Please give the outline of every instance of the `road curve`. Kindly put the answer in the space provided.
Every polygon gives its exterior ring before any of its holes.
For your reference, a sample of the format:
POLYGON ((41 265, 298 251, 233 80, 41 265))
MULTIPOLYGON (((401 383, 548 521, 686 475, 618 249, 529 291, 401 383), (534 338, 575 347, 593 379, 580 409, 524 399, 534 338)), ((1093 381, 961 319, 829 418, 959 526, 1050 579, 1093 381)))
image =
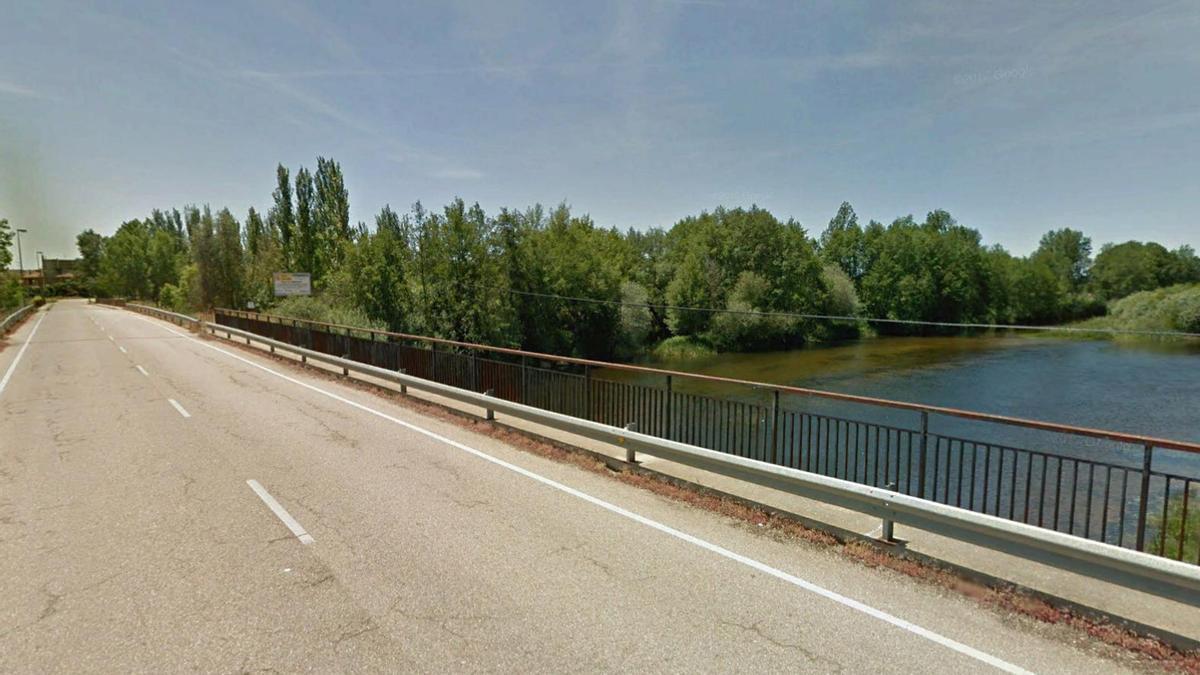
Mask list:
POLYGON ((26 322, 0 353, 0 376, 11 373, 0 395, 0 625, 0 672, 159 671, 632 671, 1115 672, 1130 664, 1056 629, 983 609, 969 600, 890 572, 861 567, 821 547, 776 540, 745 525, 513 447, 355 389, 129 312, 64 300, 26 322))

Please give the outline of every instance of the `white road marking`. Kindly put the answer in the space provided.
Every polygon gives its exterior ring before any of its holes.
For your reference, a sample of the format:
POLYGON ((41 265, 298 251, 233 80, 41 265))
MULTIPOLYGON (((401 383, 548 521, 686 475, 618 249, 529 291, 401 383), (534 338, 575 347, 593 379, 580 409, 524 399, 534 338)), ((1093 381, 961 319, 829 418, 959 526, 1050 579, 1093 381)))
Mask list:
POLYGON ((0 393, 1 395, 9 382, 16 367, 22 358, 31 341, 36 334, 47 313, 42 313, 32 330, 3 376, 0 380, 0 393))
POLYGON ((253 478, 246 481, 249 486, 271 510, 299 540, 304 545, 311 544, 315 541, 297 521, 253 478))
POLYGON ((270 374, 421 434, 621 516, 756 570, 860 612, 1003 671, 1016 674, 1032 675, 1029 671, 982 651, 831 590, 715 544, 686 533, 513 464, 436 433, 262 365, 242 356, 174 330, 139 315, 132 315, 172 333, 270 374))
POLYGON ((122 346, 118 346, 119 350, 124 354, 126 354, 128 353, 126 349, 122 346))
POLYGON ((108 338, 110 341, 111 342, 115 342, 113 336, 109 335, 108 338))
POLYGON ((186 418, 190 418, 191 416, 178 402, 173 399, 168 399, 168 401, 177 411, 182 417, 186 418))
POLYGON ((135 368, 143 375, 149 377, 149 375, 147 371, 140 365, 135 365, 135 368))

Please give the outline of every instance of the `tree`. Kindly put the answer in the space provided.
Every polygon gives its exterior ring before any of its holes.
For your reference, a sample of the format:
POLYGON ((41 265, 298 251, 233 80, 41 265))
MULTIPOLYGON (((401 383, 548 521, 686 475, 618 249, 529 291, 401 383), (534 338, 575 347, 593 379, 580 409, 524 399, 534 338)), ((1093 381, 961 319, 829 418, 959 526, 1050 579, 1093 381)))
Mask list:
POLYGON ((148 229, 142 221, 135 219, 123 223, 114 234, 105 242, 101 270, 101 283, 106 290, 114 295, 141 299, 150 297, 151 287, 147 252, 149 243, 148 229))
POLYGON ((294 254, 293 261, 300 271, 310 272, 314 284, 320 279, 324 271, 321 267, 318 253, 319 237, 314 220, 313 204, 314 199, 312 175, 303 167, 296 172, 295 185, 296 208, 295 213, 296 232, 294 238, 294 254))
POLYGON ((267 229, 257 211, 251 206, 248 211, 245 223, 245 252, 251 256, 257 256, 261 246, 265 246, 268 235, 267 229))
POLYGON ((289 178, 289 170, 280 163, 276 170, 277 184, 272 196, 274 204, 269 215, 273 227, 278 230, 281 242, 282 256, 286 266, 290 267, 294 259, 295 217, 292 201, 292 190, 289 178))
POLYGON ((318 157, 317 169, 313 179, 313 226, 316 232, 316 245, 320 269, 331 270, 340 266, 343 260, 345 246, 351 241, 352 235, 349 219, 349 199, 340 165, 335 160, 318 157))
POLYGON ((412 258, 400 218, 389 206, 385 206, 376 217, 375 233, 365 233, 359 238, 356 246, 350 248, 346 266, 350 277, 353 299, 356 305, 363 310, 370 319, 384 322, 391 330, 412 330, 413 305, 408 276, 412 258))
POLYGON ((1081 232, 1067 228, 1049 231, 1042 236, 1038 248, 1032 256, 1033 260, 1049 269, 1060 283, 1064 292, 1077 292, 1084 286, 1091 263, 1091 240, 1081 232))
POLYGON ((92 229, 87 229, 77 236, 76 241, 81 260, 80 265, 80 273, 84 284, 94 292, 96 292, 95 286, 99 280, 104 249, 104 238, 92 229))
POLYGON ((10 249, 12 245, 14 234, 7 219, 0 218, 0 271, 6 270, 11 263, 12 259, 12 253, 10 249))
POLYGON ((1159 244, 1131 241, 1120 244, 1107 244, 1101 250, 1091 270, 1091 288, 1104 300, 1117 299, 1138 291, 1150 290, 1173 283, 1172 270, 1174 259, 1170 252, 1159 244))
POLYGON ((214 283, 212 289, 212 297, 214 302, 225 307, 240 308, 244 302, 243 259, 241 228, 237 220, 227 208, 223 208, 217 215, 215 223, 215 234, 213 262, 214 283))
POLYGON ((855 284, 859 283, 866 272, 866 255, 864 234, 857 221, 857 216, 849 202, 843 202, 835 216, 830 221, 826 230, 822 233, 819 245, 821 256, 825 261, 835 264, 843 270, 855 284))

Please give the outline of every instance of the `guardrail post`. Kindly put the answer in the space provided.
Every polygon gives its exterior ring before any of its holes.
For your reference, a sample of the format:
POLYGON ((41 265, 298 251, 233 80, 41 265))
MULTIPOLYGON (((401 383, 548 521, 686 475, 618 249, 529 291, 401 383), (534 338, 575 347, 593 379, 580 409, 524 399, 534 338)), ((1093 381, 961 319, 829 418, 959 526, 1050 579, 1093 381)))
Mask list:
MULTIPOLYGON (((400 385, 400 394, 407 394, 407 385, 402 382, 400 385)), ((400 368, 398 372, 402 375, 408 374, 405 368, 400 368)))
MULTIPOLYGON (((883 518, 881 524, 881 540, 886 543, 896 543, 894 535, 894 523, 891 519, 883 518)), ((892 482, 886 485, 886 490, 895 491, 898 483, 892 482)))
MULTIPOLYGON (((636 464, 636 451, 630 447, 626 447, 625 461, 631 464, 636 464)), ((624 429, 630 431, 636 431, 636 421, 625 424, 624 429)))
MULTIPOLYGON (((343 376, 349 377, 348 367, 343 366, 342 371, 343 369, 343 376)), ((341 358, 348 360, 350 360, 350 354, 343 354, 341 358)))
MULTIPOLYGON (((495 414, 493 409, 487 407, 485 419, 488 421, 495 421, 495 414)), ((489 397, 494 396, 494 389, 488 389, 484 394, 489 397)))
POLYGON ((917 496, 924 499, 925 498, 927 457, 928 426, 928 411, 921 411, 918 471, 919 471, 917 496))
POLYGON ((1144 446, 1144 455, 1139 498, 1139 511, 1136 534, 1136 550, 1144 552, 1145 532, 1149 503, 1148 505, 1153 450, 1153 446, 1148 444, 1144 446))
POLYGON ((778 389, 773 390, 771 433, 770 440, 773 457, 773 463, 777 465, 782 465, 782 460, 778 440, 778 430, 780 414, 780 393, 778 389))

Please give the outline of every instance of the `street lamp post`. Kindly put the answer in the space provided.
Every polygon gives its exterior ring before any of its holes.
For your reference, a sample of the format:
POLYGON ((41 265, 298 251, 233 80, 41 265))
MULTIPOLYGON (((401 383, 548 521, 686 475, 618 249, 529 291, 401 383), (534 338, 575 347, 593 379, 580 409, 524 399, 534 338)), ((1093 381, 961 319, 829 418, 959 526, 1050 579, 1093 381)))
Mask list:
POLYGON ((38 258, 41 281, 40 285, 44 296, 45 292, 46 283, 45 260, 44 255, 42 251, 37 251, 36 254, 38 258))
POLYGON ((23 258, 20 237, 21 233, 26 233, 28 229, 18 228, 15 230, 18 249, 19 269, 23 280, 23 258))

